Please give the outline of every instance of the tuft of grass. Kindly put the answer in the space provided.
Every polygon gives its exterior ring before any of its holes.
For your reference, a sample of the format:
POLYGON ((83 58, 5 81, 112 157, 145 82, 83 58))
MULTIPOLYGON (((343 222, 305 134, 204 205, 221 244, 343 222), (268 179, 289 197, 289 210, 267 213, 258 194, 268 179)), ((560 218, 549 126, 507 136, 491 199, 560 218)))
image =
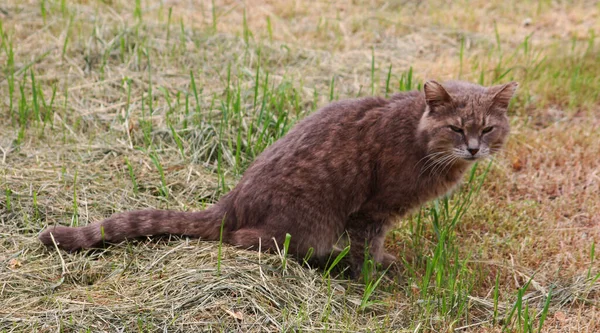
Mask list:
POLYGON ((282 264, 282 271, 286 272, 285 271, 287 266, 289 251, 289 247, 291 239, 291 235, 288 233, 286 233, 286 235, 283 246, 283 252, 281 256, 282 264))
POLYGON ((11 200, 12 192, 7 186, 5 189, 5 207, 6 211, 11 211, 12 207, 11 204, 11 200))
POLYGON ((136 194, 138 193, 138 185, 133 168, 128 158, 126 157, 125 156, 125 161, 127 166, 128 172, 129 175, 133 186, 133 193, 136 194))
POLYGON ((158 172, 160 177, 161 186, 159 188, 159 193, 163 198, 168 199, 169 195, 169 190, 167 185, 163 168, 156 153, 157 152, 153 152, 148 156, 150 157, 158 172))
POLYGON ((70 226, 75 227, 79 226, 79 208, 77 192, 77 180, 78 170, 76 170, 73 179, 73 188, 72 201, 73 199, 72 206, 72 213, 71 222, 70 226))
POLYGON ((224 227, 226 216, 224 216, 221 222, 219 236, 219 243, 217 257, 217 275, 220 275, 221 273, 222 252, 223 240, 223 235, 224 227))

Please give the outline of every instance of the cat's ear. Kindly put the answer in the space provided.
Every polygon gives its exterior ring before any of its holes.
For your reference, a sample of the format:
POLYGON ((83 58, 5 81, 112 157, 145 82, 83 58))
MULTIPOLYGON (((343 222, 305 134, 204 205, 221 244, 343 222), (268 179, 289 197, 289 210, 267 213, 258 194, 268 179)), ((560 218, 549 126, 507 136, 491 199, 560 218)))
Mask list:
POLYGON ((427 103, 431 109, 434 109, 441 106, 450 104, 452 102, 452 98, 441 84, 433 80, 425 82, 424 87, 425 98, 427 103))
POLYGON ((492 87, 490 88, 490 92, 493 96, 492 101, 493 106, 497 107, 497 108, 506 110, 512 97, 513 97, 516 90, 518 86, 518 82, 511 82, 506 84, 492 87))

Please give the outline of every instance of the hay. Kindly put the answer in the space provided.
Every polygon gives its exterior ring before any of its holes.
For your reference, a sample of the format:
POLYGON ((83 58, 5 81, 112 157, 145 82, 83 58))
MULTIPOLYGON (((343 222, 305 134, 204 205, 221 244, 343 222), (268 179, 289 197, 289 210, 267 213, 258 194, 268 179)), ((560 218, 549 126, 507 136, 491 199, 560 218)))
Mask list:
MULTIPOLYGON (((136 329, 178 331, 203 330, 265 332, 288 330, 338 330, 358 329, 363 325, 369 326, 385 319, 388 327, 402 327, 400 318, 392 318, 386 313, 387 305, 376 304, 368 308, 366 317, 360 307, 364 285, 324 278, 323 274, 288 260, 284 271, 281 257, 237 249, 225 246, 218 271, 217 244, 208 241, 166 240, 158 242, 140 242, 77 254, 60 253, 31 244, 24 250, 3 259, 4 264, 0 276, 2 287, 2 304, 11 306, 0 309, 0 329, 25 331, 30 330, 47 331, 59 326, 74 331, 132 331, 136 329), (344 321, 352 321, 351 327, 344 321)), ((388 297, 385 292, 378 291, 374 297, 379 298, 388 297)))

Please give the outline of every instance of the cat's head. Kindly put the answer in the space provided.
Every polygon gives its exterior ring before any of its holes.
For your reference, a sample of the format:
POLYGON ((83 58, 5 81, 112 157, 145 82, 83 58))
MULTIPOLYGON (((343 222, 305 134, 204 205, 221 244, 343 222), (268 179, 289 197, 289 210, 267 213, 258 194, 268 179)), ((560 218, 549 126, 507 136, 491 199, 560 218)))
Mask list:
POLYGON ((419 131, 427 141, 427 152, 434 160, 443 158, 449 163, 456 161, 472 161, 490 156, 501 148, 506 140, 509 132, 509 126, 507 111, 510 100, 513 96, 518 85, 516 82, 489 87, 484 87, 477 85, 458 81, 441 84, 435 81, 427 81, 424 86, 424 93, 427 106, 419 125, 419 131))

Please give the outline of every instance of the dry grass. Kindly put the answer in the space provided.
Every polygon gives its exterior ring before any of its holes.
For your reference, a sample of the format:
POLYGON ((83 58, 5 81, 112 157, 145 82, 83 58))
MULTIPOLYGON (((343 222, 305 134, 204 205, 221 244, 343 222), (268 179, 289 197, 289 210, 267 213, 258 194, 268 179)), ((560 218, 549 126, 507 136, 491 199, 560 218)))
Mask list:
MULTIPOLYGON (((530 320, 536 330, 551 290, 543 332, 600 332, 599 262, 592 251, 600 236, 600 107, 600 55, 593 31, 600 31, 600 7, 594 1, 487 2, 413 1, 213 1, 186 1, 142 2, 138 16, 135 1, 10 1, 0 4, 0 144, 0 269, 0 331, 189 331, 193 330, 220 331, 529 331, 525 323, 530 320), (396 91, 407 86, 409 67, 414 75, 411 87, 428 78, 461 78, 486 84, 516 80, 522 83, 512 112, 513 134, 505 153, 497 158, 477 196, 444 245, 448 258, 440 259, 434 250, 440 242, 431 224, 430 205, 423 210, 424 224, 416 215, 399 222, 387 244, 404 262, 393 272, 388 272, 372 296, 364 296, 371 286, 333 278, 289 260, 284 267, 282 255, 262 255, 225 246, 219 257, 218 244, 178 238, 132 242, 97 251, 74 254, 45 249, 36 240, 37 233, 48 224, 87 224, 116 212, 145 207, 198 210, 230 189, 253 158, 301 117, 332 99, 396 91), (428 265, 439 259, 442 263, 427 280, 428 265), (446 313, 442 304, 453 296, 459 300, 446 313)), ((452 205, 469 192, 467 186, 449 201, 452 205)))

